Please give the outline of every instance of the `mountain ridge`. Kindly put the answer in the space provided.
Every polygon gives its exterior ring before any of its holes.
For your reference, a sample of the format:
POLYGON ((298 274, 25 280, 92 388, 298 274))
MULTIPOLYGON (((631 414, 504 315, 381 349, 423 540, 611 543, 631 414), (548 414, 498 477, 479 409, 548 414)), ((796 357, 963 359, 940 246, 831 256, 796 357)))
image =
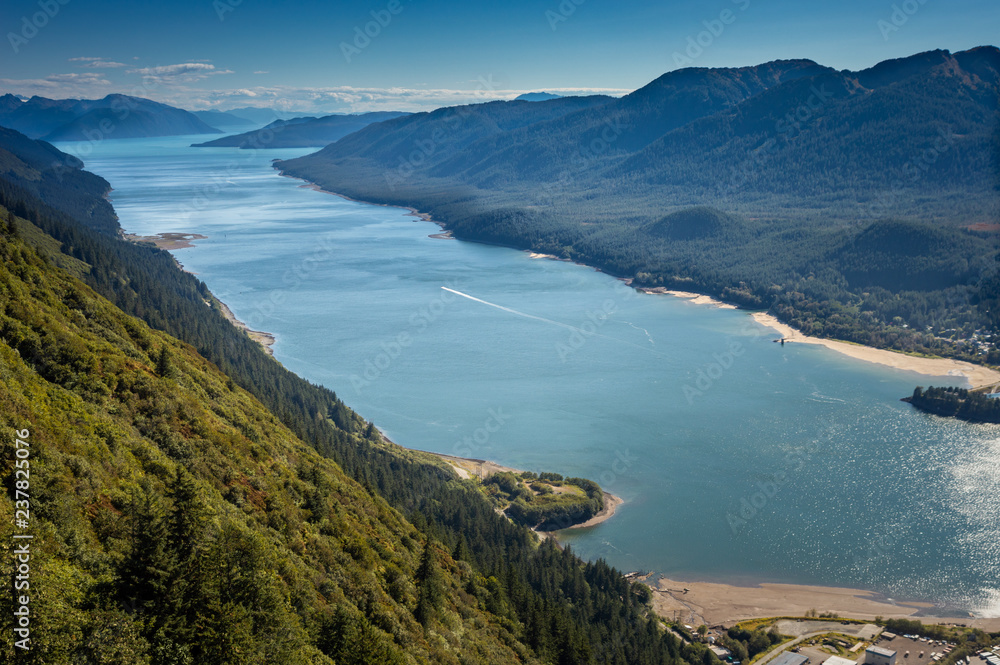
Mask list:
POLYGON ((978 346, 969 340, 997 325, 995 237, 976 236, 974 256, 951 257, 977 266, 982 280, 955 273, 930 292, 919 282, 908 293, 899 282, 887 293, 863 290, 845 276, 835 248, 874 224, 887 219, 929 223, 958 238, 1000 218, 995 152, 1000 116, 1000 50, 990 45, 952 54, 941 49, 881 63, 857 72, 839 71, 808 60, 786 60, 739 68, 688 68, 667 73, 626 96, 556 114, 540 114, 547 103, 500 102, 448 109, 369 127, 313 154, 276 163, 278 170, 355 199, 411 207, 431 215, 459 238, 499 243, 579 261, 648 287, 666 286, 699 291, 749 308, 772 309, 788 323, 814 334, 899 350, 951 355, 976 362, 1000 362, 996 345, 978 346), (674 243, 652 232, 654 222, 674 212, 703 206, 740 219, 750 233, 690 238, 674 243), (432 140, 445 117, 458 117, 445 139, 432 140), (848 308, 848 324, 834 324, 827 313, 848 308), (959 336, 941 336, 932 330, 959 329, 959 336), (903 307, 891 304, 897 294, 908 301, 903 307))
POLYGON ((23 133, 31 138, 53 141, 90 141, 108 138, 128 138, 196 134, 222 133, 217 129, 209 126, 192 113, 169 105, 134 96, 112 93, 99 100, 68 99, 56 100, 35 96, 24 102, 12 95, 6 95, 0 110, 0 125, 23 133))

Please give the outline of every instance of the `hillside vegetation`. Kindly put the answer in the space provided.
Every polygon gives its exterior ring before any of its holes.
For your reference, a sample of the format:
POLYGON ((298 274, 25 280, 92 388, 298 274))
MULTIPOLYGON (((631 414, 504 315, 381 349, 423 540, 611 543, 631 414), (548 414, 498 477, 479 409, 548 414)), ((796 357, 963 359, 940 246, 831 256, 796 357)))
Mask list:
MULTIPOLYGON (((519 662, 683 665, 676 638, 663 632, 647 606, 648 596, 601 560, 586 563, 498 514, 481 492, 443 467, 385 441, 374 426, 346 407, 333 393, 291 374, 221 315, 204 283, 180 269, 168 253, 102 232, 108 221, 68 214, 105 190, 65 189, 43 202, 23 179, 0 176, 0 203, 24 221, 3 224, 3 329, 0 345, 4 438, 5 524, 12 520, 13 428, 31 431, 33 526, 38 537, 34 649, 23 662, 187 663, 270 662, 519 662), (80 282, 58 265, 82 275, 80 282)), ((0 145, 23 162, 31 158, 14 140, 0 145)), ((0 611, 11 622, 10 594, 4 594, 0 611)))

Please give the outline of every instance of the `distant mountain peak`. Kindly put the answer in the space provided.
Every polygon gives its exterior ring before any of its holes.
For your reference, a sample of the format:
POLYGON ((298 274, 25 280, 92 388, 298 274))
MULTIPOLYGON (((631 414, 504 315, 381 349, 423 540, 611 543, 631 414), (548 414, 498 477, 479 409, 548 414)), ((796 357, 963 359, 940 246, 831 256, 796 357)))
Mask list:
POLYGON ((557 99, 563 97, 560 95, 543 91, 533 92, 524 93, 516 97, 514 101, 525 101, 532 102, 547 101, 553 99, 557 99))

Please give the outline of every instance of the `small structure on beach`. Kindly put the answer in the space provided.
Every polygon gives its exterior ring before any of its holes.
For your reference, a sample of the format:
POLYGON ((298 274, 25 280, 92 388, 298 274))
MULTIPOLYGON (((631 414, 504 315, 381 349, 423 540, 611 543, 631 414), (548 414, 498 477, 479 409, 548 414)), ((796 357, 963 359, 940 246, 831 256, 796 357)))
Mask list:
POLYGON ((896 660, 897 652, 895 651, 876 646, 871 646, 866 649, 865 654, 865 661, 866 665, 896 665, 896 660))

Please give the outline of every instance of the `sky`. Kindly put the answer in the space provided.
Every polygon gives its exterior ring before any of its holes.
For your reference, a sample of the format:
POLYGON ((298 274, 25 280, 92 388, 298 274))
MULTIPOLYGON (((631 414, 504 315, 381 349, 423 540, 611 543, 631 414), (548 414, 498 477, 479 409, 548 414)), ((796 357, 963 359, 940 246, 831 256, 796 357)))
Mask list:
POLYGON ((996 0, 699 0, 460 0, 282 1, 244 0, 176 0, 156 2, 97 0, 4 0, 0 9, 0 93, 57 98, 99 98, 114 91, 144 97, 193 110, 258 106, 293 112, 417 111, 487 99, 509 99, 525 91, 624 94, 680 67, 739 67, 780 59, 807 58, 838 69, 863 69, 881 61, 939 48, 957 51, 1000 42, 1000 2, 996 0))

